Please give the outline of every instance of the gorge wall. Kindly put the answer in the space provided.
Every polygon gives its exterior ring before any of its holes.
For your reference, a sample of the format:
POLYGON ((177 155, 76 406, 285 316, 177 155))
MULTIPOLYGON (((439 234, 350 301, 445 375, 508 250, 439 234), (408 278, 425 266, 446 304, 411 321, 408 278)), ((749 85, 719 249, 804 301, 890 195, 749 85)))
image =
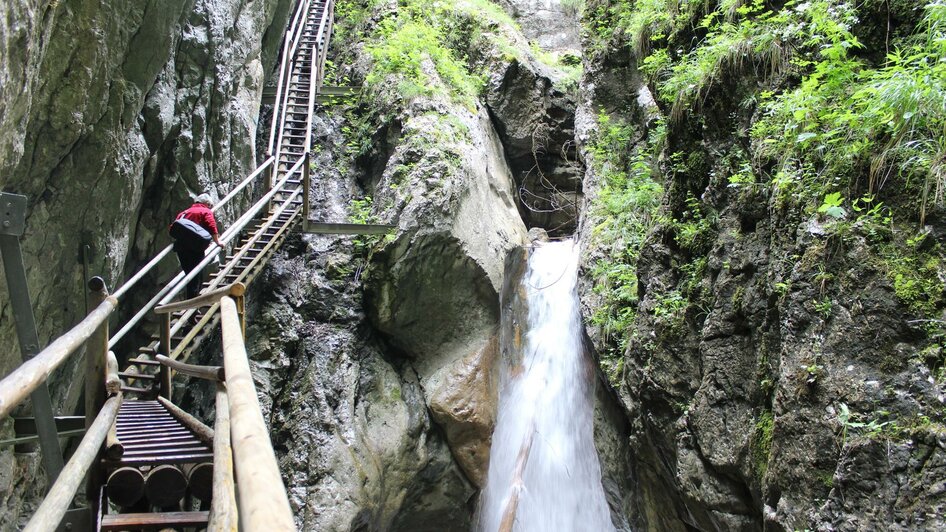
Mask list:
MULTIPOLYGON (((919 110, 874 100, 886 82, 937 67, 934 60, 889 59, 888 52, 945 43, 942 0, 923 8, 895 0, 786 2, 698 1, 366 0, 341 2, 326 84, 362 86, 362 93, 324 106, 316 120, 312 217, 318 221, 391 223, 398 231, 386 237, 293 234, 250 291, 248 352, 298 526, 314 530, 468 530, 473 526, 495 418, 498 317, 505 255, 529 242, 529 228, 579 236, 583 250, 581 292, 590 347, 598 361, 595 434, 609 506, 618 529, 651 530, 942 529, 946 491, 944 404, 944 227, 940 156, 913 137, 945 123, 935 104, 919 110)), ((83 315, 83 259, 112 286, 166 244, 165 222, 199 190, 221 195, 256 165, 261 92, 288 16, 289 0, 174 0, 107 4, 91 0, 34 1, 0 5, 0 166, 4 190, 30 196, 28 231, 22 239, 42 342, 64 330, 83 315)), ((0 529, 16 529, 44 487, 36 455, 0 454, 0 529)), ((19 363, 5 287, 0 292, 0 367, 6 373, 19 363)), ((72 365, 51 380, 58 410, 71 412, 80 391, 63 377, 72 365)), ((148 282, 153 286, 177 270, 173 259, 148 282)), ((207 408, 198 386, 187 400, 207 408)), ((240 202, 220 216, 225 226, 240 202)))
POLYGON ((700 530, 930 530, 943 528, 944 478, 943 260, 944 226, 942 205, 923 191, 940 179, 935 152, 923 151, 945 121, 940 108, 909 102, 905 94, 914 89, 941 98, 946 86, 927 77, 926 58, 940 54, 931 42, 943 39, 943 6, 888 2, 615 2, 597 0, 585 2, 585 81, 576 124, 583 157, 587 162, 585 218, 580 229, 586 251, 584 300, 591 334, 631 419, 631 447, 642 456, 647 473, 669 486, 678 517, 700 530), (922 124, 912 124, 913 112, 924 113, 922 124), (909 48, 915 60, 894 55, 909 48))
MULTIPOLYGON (((392 223, 398 232, 387 237, 301 236, 281 252, 264 280, 256 319, 249 333, 254 366, 300 528, 327 530, 469 530, 473 526, 478 493, 484 482, 497 396, 499 292, 503 282, 503 264, 508 251, 528 243, 521 194, 531 167, 559 168, 557 183, 570 193, 571 211, 548 223, 550 229, 565 223, 574 226, 580 176, 572 145, 576 68, 564 69, 554 57, 532 49, 514 21, 496 5, 447 2, 430 11, 423 2, 340 3, 333 71, 326 83, 363 84, 361 98, 328 105, 319 119, 312 213, 316 220, 392 223), (410 65, 395 65, 413 48, 422 50, 410 65), (460 57, 476 58, 473 68, 460 57)), ((607 454, 607 488, 616 519, 622 521, 634 505, 622 415, 613 397, 601 392, 598 437, 607 454)))
MULTIPOLYGON (((40 340, 43 346, 84 316, 84 261, 90 275, 102 275, 110 288, 170 242, 163 229, 176 212, 190 205, 190 197, 205 191, 219 197, 256 166, 255 138, 262 90, 288 17, 289 0, 267 1, 221 0, 183 0, 124 2, 38 0, 0 4, 0 182, 3 190, 29 196, 27 231, 21 239, 40 340)), ((19 516, 32 514, 20 505, 45 489, 35 455, 14 455, 9 448, 0 450, 0 522, 3 528, 14 528, 19 516)), ((0 285, 0 373, 7 374, 21 362, 5 282, 0 285)), ((73 413, 80 389, 69 376, 82 359, 77 355, 50 380, 56 411, 67 416, 73 413)), ((145 292, 177 271, 176 261, 171 257, 139 290, 145 292)), ((12 423, 4 419, 1 438, 12 437, 12 423)), ((225 226, 231 211, 220 215, 225 226)))

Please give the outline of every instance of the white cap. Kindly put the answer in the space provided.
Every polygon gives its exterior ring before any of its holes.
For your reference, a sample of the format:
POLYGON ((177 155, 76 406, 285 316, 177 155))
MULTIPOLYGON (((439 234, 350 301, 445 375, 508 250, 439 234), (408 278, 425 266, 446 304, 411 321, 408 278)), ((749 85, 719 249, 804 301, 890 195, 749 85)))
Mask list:
POLYGON ((194 202, 204 204, 208 206, 212 206, 213 204, 211 197, 208 193, 203 193, 198 195, 194 202))

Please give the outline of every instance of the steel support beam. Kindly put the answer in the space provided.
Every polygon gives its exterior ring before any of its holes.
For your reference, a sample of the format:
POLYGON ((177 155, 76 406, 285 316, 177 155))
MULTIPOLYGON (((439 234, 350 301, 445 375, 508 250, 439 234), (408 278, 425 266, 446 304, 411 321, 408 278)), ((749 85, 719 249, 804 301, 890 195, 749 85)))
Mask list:
MULTIPOLYGON (((0 192, 0 250, 18 338, 21 352, 22 360, 26 362, 38 353, 40 349, 19 239, 24 232, 27 201, 26 196, 0 192)), ((31 393, 31 403, 41 447, 44 466, 47 472, 48 484, 51 488, 63 467, 63 459, 58 437, 48 385, 44 383, 31 393)))
POLYGON ((394 233, 397 227, 392 225, 370 224, 332 223, 313 222, 308 220, 304 220, 302 229, 302 233, 331 234, 364 235, 380 235, 394 233))

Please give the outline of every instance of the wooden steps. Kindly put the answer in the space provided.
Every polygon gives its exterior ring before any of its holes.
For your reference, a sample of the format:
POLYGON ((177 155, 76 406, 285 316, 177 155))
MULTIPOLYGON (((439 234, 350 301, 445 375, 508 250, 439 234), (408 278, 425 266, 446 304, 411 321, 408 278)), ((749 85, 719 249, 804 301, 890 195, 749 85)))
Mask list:
POLYGON ((209 511, 192 511, 188 512, 129 513, 103 515, 100 530, 105 531, 140 530, 161 530, 178 527, 205 527, 209 521, 209 511))

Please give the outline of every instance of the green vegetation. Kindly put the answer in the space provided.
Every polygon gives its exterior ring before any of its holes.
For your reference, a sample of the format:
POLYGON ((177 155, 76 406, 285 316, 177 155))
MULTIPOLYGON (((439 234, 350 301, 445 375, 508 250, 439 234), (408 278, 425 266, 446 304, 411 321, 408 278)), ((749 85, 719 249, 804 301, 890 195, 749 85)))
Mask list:
POLYGON ((939 275, 942 270, 941 255, 938 245, 927 251, 920 251, 909 245, 901 247, 891 244, 882 247, 883 262, 888 276, 892 282, 898 298, 910 307, 912 311, 921 316, 933 315, 944 304, 943 282, 939 275))
MULTIPOLYGON (((352 200, 349 206, 349 223, 360 224, 371 224, 380 223, 377 217, 373 212, 373 200, 371 196, 367 196, 362 199, 356 199, 352 200)), ((355 255, 365 258, 367 262, 378 243, 383 240, 383 235, 358 235, 353 240, 355 255)))
POLYGON ((758 480, 761 482, 767 471, 768 463, 772 448, 774 425, 774 414, 770 411, 766 410, 761 413, 756 423, 754 432, 750 440, 750 452, 758 480))
MULTIPOLYGON (((625 350, 629 328, 638 314, 636 263, 645 236, 659 225, 658 235, 674 239, 676 285, 656 297, 655 322, 676 326, 687 309, 702 307, 705 254, 717 231, 714 207, 699 200, 700 191, 684 188, 709 178, 710 188, 721 183, 743 204, 765 202, 771 212, 796 212, 818 220, 826 237, 806 248, 797 266, 817 273, 811 278, 819 290, 808 308, 827 320, 839 310, 837 296, 857 280, 824 271, 824 263, 865 240, 897 295, 927 334, 930 369, 946 377, 943 273, 946 251, 929 239, 918 243, 911 237, 934 209, 946 209, 946 30, 946 0, 927 0, 917 3, 874 0, 789 0, 783 3, 760 0, 589 0, 581 3, 585 32, 599 54, 623 43, 634 56, 666 120, 649 139, 634 139, 630 127, 604 120, 592 148, 592 166, 603 182, 604 192, 593 200, 595 235, 608 257, 597 262, 592 272, 604 303, 592 320, 617 355, 625 350), (725 154, 711 151, 700 132, 720 133, 734 139, 725 154), (669 135, 676 153, 665 153, 663 138, 669 135), (662 201, 668 216, 657 216, 662 201), (662 184, 670 191, 664 198, 662 184)), ((792 289, 785 277, 772 286, 782 300, 792 289)))
POLYGON ((464 62, 459 60, 456 53, 445 46, 441 26, 422 15, 423 11, 408 9, 404 15, 384 20, 380 25, 379 39, 370 43, 367 48, 373 59, 373 67, 364 81, 370 87, 377 87, 395 76, 398 91, 403 98, 409 100, 418 95, 431 96, 440 93, 448 95, 459 103, 463 103, 471 108, 483 85, 483 76, 472 73, 464 62))
POLYGON ((643 142, 632 143, 633 129, 628 125, 612 119, 604 112, 598 116, 598 136, 591 145, 592 165, 602 181, 600 190, 593 202, 591 215, 596 222, 592 238, 604 251, 604 257, 596 261, 592 271, 595 292, 603 297, 603 302, 593 314, 591 321, 598 329, 610 349, 602 355, 603 362, 613 369, 627 347, 629 329, 636 316, 637 296, 636 262, 647 234, 657 221, 657 213, 664 190, 654 178, 656 159, 664 140, 665 128, 661 125, 650 131, 643 142))
POLYGON ((367 18, 381 6, 378 0, 349 0, 338 3, 339 38, 364 42, 373 62, 364 82, 368 91, 376 96, 392 86, 396 97, 409 101, 419 96, 448 98, 471 109, 484 89, 486 66, 483 56, 493 49, 501 51, 503 59, 512 60, 527 54, 563 73, 562 88, 575 87, 581 70, 580 62, 567 55, 561 57, 544 52, 533 46, 531 51, 513 43, 511 35, 519 30, 518 25, 500 6, 488 0, 443 0, 431 3, 424 0, 399 0, 395 9, 388 10, 380 20, 367 18))
MULTIPOLYGON (((845 0, 791 0, 777 9, 762 0, 616 0, 595 2, 585 13, 585 24, 602 49, 617 36, 630 43, 655 95, 675 126, 685 117, 702 120, 696 113, 716 88, 726 87, 726 98, 734 97, 733 84, 743 73, 772 84, 771 90, 747 89, 745 105, 759 110, 749 133, 754 146, 753 162, 778 197, 800 203, 819 201, 829 192, 852 197, 876 193, 885 187, 899 187, 918 200, 911 203, 921 224, 932 204, 943 206, 946 189, 946 61, 946 0, 928 0, 917 7, 920 23, 910 35, 886 35, 888 52, 881 60, 854 35, 863 15, 882 12, 878 2, 845 0), (778 85, 786 78, 800 81, 786 90, 778 85)), ((753 182, 746 173, 736 173, 733 183, 753 182)))

